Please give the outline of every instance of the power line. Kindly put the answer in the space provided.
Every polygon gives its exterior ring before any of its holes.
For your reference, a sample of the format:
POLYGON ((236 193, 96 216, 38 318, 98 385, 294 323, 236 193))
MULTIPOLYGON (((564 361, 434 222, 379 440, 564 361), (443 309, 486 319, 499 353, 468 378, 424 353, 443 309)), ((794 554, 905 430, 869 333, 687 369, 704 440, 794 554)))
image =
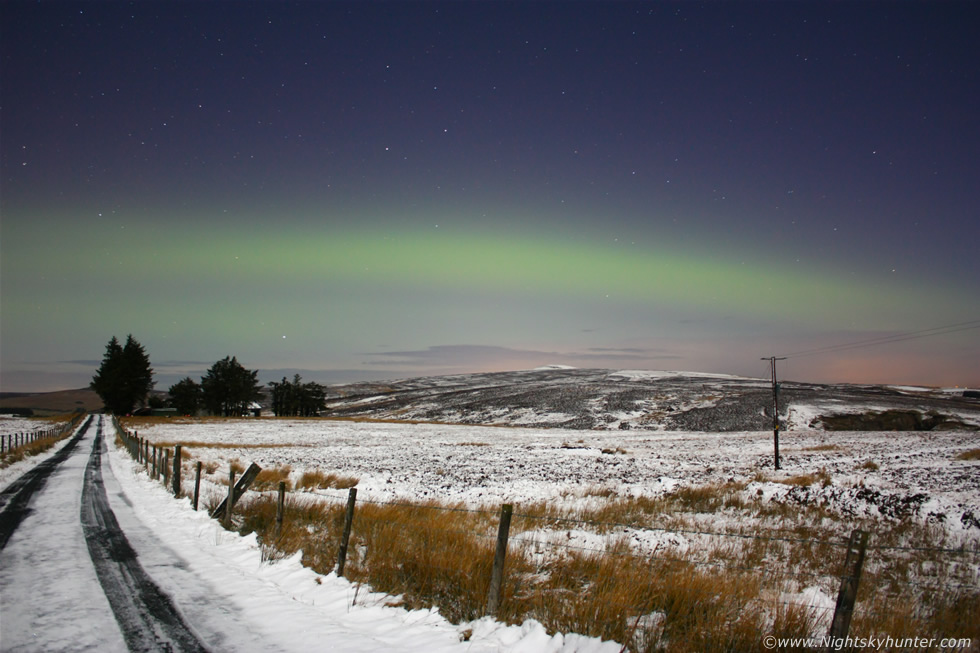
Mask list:
POLYGON ((874 338, 789 353, 782 357, 786 358, 797 358, 852 349, 904 341, 954 333, 980 328, 980 319, 960 323, 914 331, 895 334, 888 336, 882 336, 874 338))

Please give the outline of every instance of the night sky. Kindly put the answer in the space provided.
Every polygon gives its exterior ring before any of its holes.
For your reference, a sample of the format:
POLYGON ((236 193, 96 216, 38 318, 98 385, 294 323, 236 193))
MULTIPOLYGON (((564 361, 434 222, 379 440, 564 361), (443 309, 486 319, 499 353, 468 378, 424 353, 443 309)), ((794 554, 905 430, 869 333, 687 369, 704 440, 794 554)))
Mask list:
POLYGON ((0 4, 2 193, 0 352, 3 390, 49 390, 87 386, 111 336, 135 335, 151 358, 161 390, 231 354, 266 382, 299 372, 307 380, 331 382, 526 368, 542 365, 706 371, 766 377, 770 368, 760 357, 789 355, 779 374, 799 381, 980 385, 980 54, 977 3, 675 3, 5 2, 0 4))

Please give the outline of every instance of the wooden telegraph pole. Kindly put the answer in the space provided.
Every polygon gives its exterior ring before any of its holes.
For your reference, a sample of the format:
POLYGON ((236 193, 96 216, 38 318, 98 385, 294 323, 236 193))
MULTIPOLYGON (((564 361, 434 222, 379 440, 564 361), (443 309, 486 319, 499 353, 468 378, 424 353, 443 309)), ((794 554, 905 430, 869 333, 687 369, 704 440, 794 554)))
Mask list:
POLYGON ((760 359, 770 361, 771 367, 772 390, 773 396, 772 412, 773 420, 774 448, 774 466, 775 470, 781 470, 779 448, 779 413, 778 392, 779 386, 777 382, 776 371, 776 361, 787 359, 784 357, 772 357, 760 359))

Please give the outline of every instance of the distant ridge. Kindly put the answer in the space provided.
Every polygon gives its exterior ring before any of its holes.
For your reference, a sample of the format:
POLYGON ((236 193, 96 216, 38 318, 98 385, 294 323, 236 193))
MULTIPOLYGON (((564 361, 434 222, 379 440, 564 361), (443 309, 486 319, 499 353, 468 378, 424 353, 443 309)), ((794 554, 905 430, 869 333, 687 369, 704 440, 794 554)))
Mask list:
POLYGON ((23 393, 7 392, 0 394, 0 413, 4 409, 29 409, 39 416, 71 412, 79 409, 90 412, 102 410, 103 402, 94 391, 88 388, 75 389, 40 393, 23 393))
MULTIPOLYGON (((423 421, 445 423, 597 430, 667 430, 717 432, 771 430, 771 380, 701 372, 589 369, 550 365, 530 370, 423 377, 376 383, 359 383, 329 386, 326 416, 336 417, 423 421)), ((844 384, 824 385, 784 381, 780 383, 780 420, 786 429, 860 428, 866 430, 923 429, 980 429, 980 402, 963 394, 926 388, 844 384)))

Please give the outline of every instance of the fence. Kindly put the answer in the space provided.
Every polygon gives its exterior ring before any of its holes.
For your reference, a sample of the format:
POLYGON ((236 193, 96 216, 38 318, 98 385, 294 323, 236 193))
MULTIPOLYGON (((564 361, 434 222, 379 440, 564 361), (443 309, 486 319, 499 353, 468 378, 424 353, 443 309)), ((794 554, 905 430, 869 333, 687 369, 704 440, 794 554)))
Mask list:
POLYGON ((85 415, 81 413, 76 413, 68 420, 53 425, 46 428, 23 432, 0 434, 0 455, 5 456, 9 455, 43 441, 50 441, 51 443, 72 433, 85 415))
MULTIPOLYGON (((888 635, 897 641, 933 637, 937 643, 922 650, 959 650, 938 643, 948 637, 971 639, 980 645, 980 556, 975 548, 897 544, 891 535, 855 530, 850 537, 816 538, 790 532, 776 534, 718 532, 676 526, 654 528, 635 518, 645 509, 638 501, 632 508, 636 514, 609 519, 571 517, 542 506, 504 506, 494 511, 431 503, 381 501, 358 496, 356 489, 288 493, 285 480, 272 489, 265 481, 232 521, 232 512, 260 471, 254 464, 237 480, 234 468, 230 469, 227 497, 210 512, 244 533, 257 532, 267 558, 289 555, 302 549, 304 563, 324 574, 332 571, 397 598, 392 600, 413 608, 439 607, 442 614, 457 624, 494 614, 499 620, 520 624, 529 617, 542 622, 550 631, 578 633, 620 642, 627 651, 687 650, 772 650, 814 647, 814 639, 808 644, 768 647, 766 637, 774 642, 817 637, 816 645, 838 651, 847 638, 888 635)), ((168 480, 170 451, 158 450, 135 434, 124 435, 133 455, 150 473, 179 495, 183 491, 177 464, 168 480)), ((201 487, 201 462, 195 464, 193 504, 197 510, 201 487)), ((174 450, 172 460, 181 461, 185 454, 174 450)))

